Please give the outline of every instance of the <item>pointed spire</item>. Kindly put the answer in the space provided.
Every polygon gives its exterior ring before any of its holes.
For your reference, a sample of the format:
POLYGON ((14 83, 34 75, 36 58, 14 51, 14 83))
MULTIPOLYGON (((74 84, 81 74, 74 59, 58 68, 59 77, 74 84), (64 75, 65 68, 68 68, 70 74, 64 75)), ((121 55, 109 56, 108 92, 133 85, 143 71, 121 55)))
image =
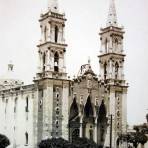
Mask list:
POLYGON ((58 0, 48 0, 48 6, 49 10, 53 11, 54 12, 58 12, 58 0))
POLYGON ((107 28, 109 26, 113 26, 117 27, 118 25, 117 21, 117 17, 115 5, 115 0, 110 0, 109 12, 107 22, 106 26, 107 24, 107 28))

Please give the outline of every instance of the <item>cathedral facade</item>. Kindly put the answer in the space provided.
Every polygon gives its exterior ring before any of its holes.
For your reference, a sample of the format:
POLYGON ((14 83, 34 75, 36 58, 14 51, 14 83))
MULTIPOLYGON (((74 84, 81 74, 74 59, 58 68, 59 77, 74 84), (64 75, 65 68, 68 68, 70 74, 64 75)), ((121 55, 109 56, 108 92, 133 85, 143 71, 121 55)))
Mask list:
MULTIPOLYGON (((124 32, 123 27, 118 26, 114 0, 110 0, 110 4, 108 18, 106 27, 100 29, 100 35, 101 49, 98 58, 100 69, 99 77, 93 71, 90 62, 81 66, 78 76, 71 80, 67 77, 66 68, 65 57, 67 45, 65 42, 65 35, 64 37, 66 19, 65 14, 60 13, 57 0, 51 0, 49 6, 48 11, 40 16, 41 39, 39 44, 37 45, 38 49, 39 66, 38 71, 31 85, 24 85, 22 81, 13 78, 7 77, 0 79, 0 118, 1 124, 0 129, 0 133, 5 134, 10 140, 13 148, 22 147, 36 148, 38 143, 43 139, 54 137, 55 138, 61 137, 72 142, 76 137, 85 137, 92 140, 102 147, 110 147, 117 148, 121 147, 118 137, 121 133, 126 133, 127 123, 127 103, 127 92, 128 86, 124 77, 124 64, 125 56, 123 49, 123 40, 124 32)), ((8 64, 8 71, 9 74, 13 73, 13 64, 8 64)))

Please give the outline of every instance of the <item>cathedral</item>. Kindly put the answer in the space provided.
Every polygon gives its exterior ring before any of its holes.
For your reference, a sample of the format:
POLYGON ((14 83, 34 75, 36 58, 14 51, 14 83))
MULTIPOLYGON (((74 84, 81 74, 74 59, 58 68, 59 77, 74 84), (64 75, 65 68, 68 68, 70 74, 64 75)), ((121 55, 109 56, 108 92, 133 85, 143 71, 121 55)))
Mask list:
POLYGON ((126 133, 127 127, 127 95, 128 85, 124 77, 124 66, 125 56, 123 48, 124 29, 118 25, 114 0, 110 0, 108 19, 105 27, 100 29, 99 37, 101 42, 100 53, 98 57, 98 61, 100 68, 100 74, 95 74, 91 67, 90 60, 88 63, 81 66, 78 76, 71 80, 67 76, 65 58, 67 45, 65 41, 65 25, 66 19, 65 14, 59 12, 58 0, 50 0, 48 9, 45 13, 41 15, 39 20, 41 32, 41 39, 39 44, 37 45, 38 49, 38 56, 39 60, 37 73, 33 80, 33 84, 25 85, 21 80, 9 75, 13 75, 13 65, 11 62, 8 66, 8 75, 0 79, 0 118, 1 124, 0 129, 0 133, 6 135, 10 140, 12 148, 21 148, 25 147, 32 148, 37 148, 38 143, 43 139, 52 138, 52 137, 57 138, 61 137, 72 142, 76 137, 85 137, 95 142, 103 148, 108 148, 111 146, 114 148, 120 148, 124 144, 120 144, 119 139, 119 135, 126 133))

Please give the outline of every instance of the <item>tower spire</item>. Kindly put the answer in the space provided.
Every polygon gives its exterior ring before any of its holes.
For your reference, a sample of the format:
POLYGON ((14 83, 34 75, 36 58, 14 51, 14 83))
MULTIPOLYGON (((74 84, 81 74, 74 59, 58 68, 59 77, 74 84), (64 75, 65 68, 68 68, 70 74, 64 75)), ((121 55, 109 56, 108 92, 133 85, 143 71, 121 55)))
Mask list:
POLYGON ((48 7, 51 11, 56 12, 58 12, 58 0, 48 0, 48 7))
POLYGON ((115 4, 115 0, 110 0, 109 13, 108 14, 107 25, 106 23, 107 27, 109 26, 113 26, 117 27, 118 26, 117 19, 116 9, 115 4))

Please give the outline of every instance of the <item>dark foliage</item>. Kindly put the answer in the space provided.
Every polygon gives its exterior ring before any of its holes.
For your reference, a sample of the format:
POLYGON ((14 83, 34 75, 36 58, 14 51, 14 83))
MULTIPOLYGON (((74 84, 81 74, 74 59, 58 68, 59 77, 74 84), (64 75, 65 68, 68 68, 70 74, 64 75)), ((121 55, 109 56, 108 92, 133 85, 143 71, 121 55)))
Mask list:
POLYGON ((99 148, 97 144, 92 141, 85 138, 80 138, 74 139, 76 140, 72 142, 74 143, 71 143, 61 138, 55 139, 56 138, 51 138, 53 139, 42 140, 40 144, 39 145, 38 144, 39 148, 99 148))
POLYGON ((76 138, 74 142, 73 140, 73 142, 77 148, 99 148, 99 146, 94 142, 93 141, 86 138, 77 138, 77 140, 76 138))
POLYGON ((5 148, 10 145, 10 142, 8 138, 4 135, 1 135, 0 133, 0 148, 5 148))
POLYGON ((147 141, 147 139, 148 141, 147 136, 144 136, 146 135, 141 132, 137 132, 135 133, 128 133, 126 136, 125 134, 124 138, 126 141, 126 138, 128 143, 132 143, 135 148, 138 148, 136 147, 140 144, 144 145, 147 141))
POLYGON ((39 143, 39 148, 76 148, 74 145, 65 140, 61 138, 55 139, 57 138, 51 138, 53 139, 42 140, 40 144, 39 143))

